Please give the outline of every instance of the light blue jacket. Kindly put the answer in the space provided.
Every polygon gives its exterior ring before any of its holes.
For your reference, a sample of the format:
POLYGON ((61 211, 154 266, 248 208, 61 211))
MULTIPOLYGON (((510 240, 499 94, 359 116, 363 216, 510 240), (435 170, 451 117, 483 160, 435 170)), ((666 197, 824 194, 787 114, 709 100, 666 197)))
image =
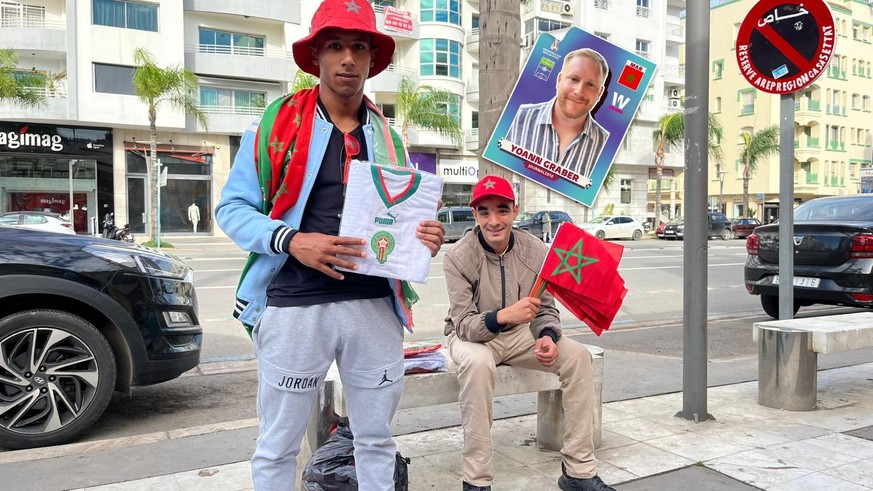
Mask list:
MULTIPOLYGON (((290 255, 278 252, 271 246, 271 240, 276 229, 283 226, 298 229, 310 194, 327 148, 333 125, 316 115, 301 192, 296 204, 283 215, 282 220, 274 220, 261 212, 262 198, 255 161, 255 139, 259 122, 255 121, 243 134, 238 152, 216 210, 217 224, 240 248, 258 255, 244 274, 239 286, 233 315, 250 329, 257 324, 266 307, 267 299, 267 289, 283 266, 290 255)), ((381 125, 368 123, 363 126, 369 162, 389 162, 385 145, 374 146, 374 137, 384 140, 381 125)), ((411 327, 411 318, 407 316, 401 301, 403 293, 399 282, 386 280, 391 285, 396 315, 403 326, 411 327)), ((369 120, 379 121, 378 116, 371 112, 369 120)))

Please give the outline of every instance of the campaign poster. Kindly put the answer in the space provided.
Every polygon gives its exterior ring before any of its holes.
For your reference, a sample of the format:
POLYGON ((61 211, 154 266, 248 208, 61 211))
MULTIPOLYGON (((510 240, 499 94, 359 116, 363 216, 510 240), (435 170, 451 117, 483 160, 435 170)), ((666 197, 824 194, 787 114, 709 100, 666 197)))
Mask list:
POLYGON ((541 34, 530 54, 507 104, 483 152, 483 157, 493 162, 587 206, 592 206, 656 70, 656 65, 648 60, 581 29, 572 26, 561 41, 547 33, 541 34), (608 74, 602 78, 603 62, 608 66, 608 74))

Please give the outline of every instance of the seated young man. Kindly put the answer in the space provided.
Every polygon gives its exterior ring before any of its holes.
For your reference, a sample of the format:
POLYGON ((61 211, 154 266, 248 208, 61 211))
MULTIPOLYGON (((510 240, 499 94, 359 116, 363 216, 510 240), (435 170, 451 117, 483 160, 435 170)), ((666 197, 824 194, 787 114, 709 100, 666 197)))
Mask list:
POLYGON ((490 490, 493 479, 491 438, 492 404, 497 365, 502 364, 556 373, 561 381, 565 426, 562 453, 562 474, 557 483, 562 490, 594 491, 613 490, 596 475, 593 438, 594 393, 591 354, 582 344, 562 337, 560 318, 553 297, 545 292, 541 299, 529 297, 549 247, 537 237, 511 226, 518 213, 512 185, 502 177, 486 176, 475 185, 471 204, 477 223, 473 233, 465 235, 445 256, 444 268, 450 302, 445 331, 451 357, 459 365, 460 403, 464 433, 463 491, 490 490))

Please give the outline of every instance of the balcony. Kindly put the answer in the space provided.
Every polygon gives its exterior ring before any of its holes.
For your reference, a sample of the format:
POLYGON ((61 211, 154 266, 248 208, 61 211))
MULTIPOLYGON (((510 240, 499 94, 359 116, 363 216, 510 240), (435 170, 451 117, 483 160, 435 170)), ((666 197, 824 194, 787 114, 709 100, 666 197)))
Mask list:
POLYGON ((476 56, 478 56, 479 52, 479 42, 480 32, 479 27, 468 30, 466 33, 465 40, 465 44, 467 52, 476 56))
MULTIPOLYGON (((208 133, 239 134, 246 128, 259 116, 264 112, 265 108, 261 107, 199 105, 198 108, 208 116, 208 133)), ((202 133, 207 131, 195 118, 186 117, 186 131, 202 133)))
POLYGON ((295 69, 290 52, 278 49, 223 46, 207 44, 185 46, 185 67, 201 75, 212 75, 224 77, 278 81, 289 81, 293 79, 295 69))
POLYGON ((412 127, 408 128, 409 146, 432 148, 447 149, 458 149, 459 145, 451 137, 437 133, 436 131, 412 127))
POLYGON ((14 47, 16 51, 34 50, 65 53, 67 49, 66 22, 31 18, 4 18, 0 19, 0 47, 14 47))
POLYGON ((685 86, 685 67, 677 64, 664 64, 661 68, 661 72, 664 78, 665 83, 685 86))
POLYGON ((379 5, 374 5, 378 30, 392 36, 397 42, 412 41, 417 41, 420 37, 418 16, 410 12, 400 9, 392 8, 379 5))
POLYGON ((478 128, 473 128, 465 132, 465 147, 467 151, 476 152, 478 151, 479 143, 479 132, 478 128))
POLYGON ((380 93, 395 93, 399 92, 402 79, 406 77, 412 81, 414 85, 418 86, 418 73, 416 70, 400 66, 395 64, 391 64, 382 72, 369 80, 369 91, 380 93))
POLYGON ((817 192, 819 185, 818 175, 805 170, 801 170, 794 173, 794 179, 795 191, 802 192, 817 192))
POLYGON ((645 18, 649 18, 651 14, 651 12, 650 8, 641 6, 637 6, 636 9, 636 16, 638 17, 645 18))
POLYGON ((69 119, 68 112, 68 99, 65 86, 52 91, 45 88, 32 89, 39 94, 45 99, 45 104, 37 108, 27 108, 4 101, 0 103, 0 114, 2 114, 4 120, 11 120, 22 119, 34 122, 56 120, 64 120, 69 119))
POLYGON ((807 161, 812 158, 820 158, 821 151, 819 148, 819 138, 802 135, 799 138, 795 139, 795 157, 798 161, 803 162, 807 161))
POLYGON ((666 32, 666 42, 670 45, 679 45, 684 44, 685 36, 685 29, 681 24, 668 22, 666 32))
POLYGON ((251 17, 271 21, 301 25, 300 0, 265 0, 241 2, 237 0, 184 0, 183 5, 184 11, 241 16, 247 19, 251 17))
POLYGON ((474 104, 478 104, 479 100, 479 86, 477 78, 476 80, 468 80, 466 86, 466 97, 468 102, 474 104))

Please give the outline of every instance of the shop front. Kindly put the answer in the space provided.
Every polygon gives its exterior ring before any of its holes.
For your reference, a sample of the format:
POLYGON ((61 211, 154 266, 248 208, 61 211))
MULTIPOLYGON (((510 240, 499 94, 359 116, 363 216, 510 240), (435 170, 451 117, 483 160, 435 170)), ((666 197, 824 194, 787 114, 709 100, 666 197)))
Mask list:
POLYGON ((443 206, 468 206, 472 197, 472 189, 479 178, 478 176, 479 172, 478 161, 474 160, 462 160, 440 159, 438 166, 438 174, 443 180, 443 206))
MULTIPOLYGON (((213 234, 212 207, 212 171, 213 147, 180 145, 171 144, 158 144, 157 157, 167 176, 166 185, 160 187, 160 220, 161 234, 213 234)), ((148 144, 137 142, 125 142, 126 175, 127 183, 127 213, 132 232, 143 234, 147 232, 151 199, 147 168, 148 144)))
POLYGON ((113 211, 112 188, 112 129, 104 128, 69 127, 22 123, 0 122, 0 212, 19 211, 39 211, 57 214, 71 221, 76 232, 80 234, 96 234, 100 232, 98 220, 105 214, 113 211))

